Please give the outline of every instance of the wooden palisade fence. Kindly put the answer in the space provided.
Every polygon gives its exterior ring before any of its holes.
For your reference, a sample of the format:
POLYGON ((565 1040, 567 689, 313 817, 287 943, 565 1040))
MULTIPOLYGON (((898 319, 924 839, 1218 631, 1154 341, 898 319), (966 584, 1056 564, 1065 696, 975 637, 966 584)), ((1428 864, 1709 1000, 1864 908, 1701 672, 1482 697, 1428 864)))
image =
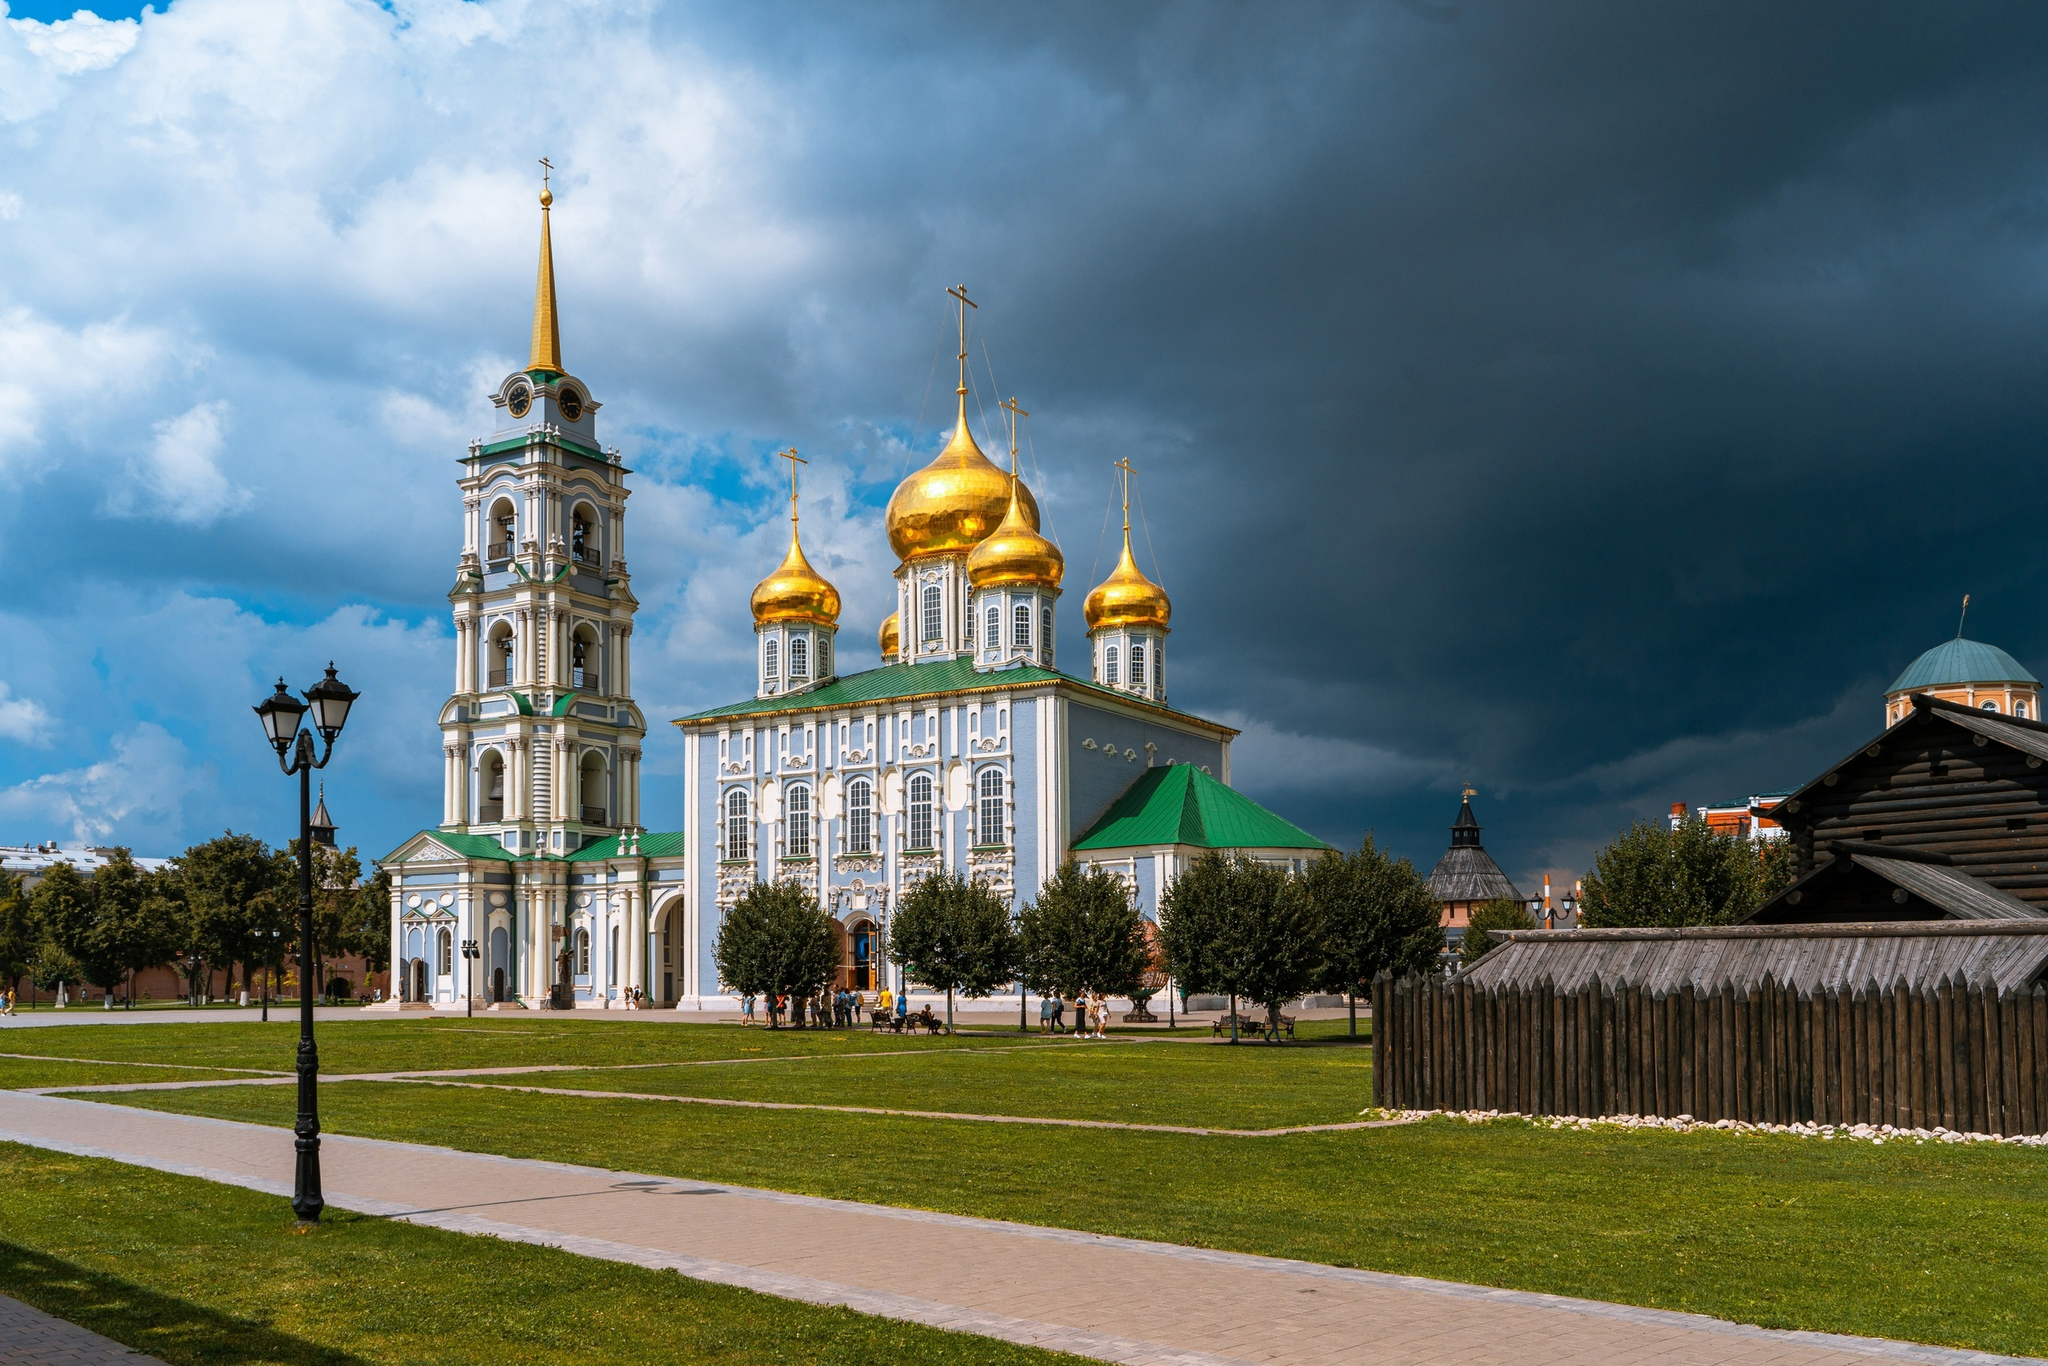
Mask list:
POLYGON ((1754 989, 1739 985, 1652 991, 1620 982, 1559 991, 1548 982, 1490 988, 1461 979, 1380 977, 1373 987, 1373 1084, 1375 1103, 1387 1109, 1482 1111, 1588 1117, 1631 1115, 1775 1123, 1866 1124, 2009 1135, 2048 1132, 2048 988, 2000 992, 1987 985, 1967 986, 1959 974, 1934 986, 1800 991, 1767 977, 1754 989))

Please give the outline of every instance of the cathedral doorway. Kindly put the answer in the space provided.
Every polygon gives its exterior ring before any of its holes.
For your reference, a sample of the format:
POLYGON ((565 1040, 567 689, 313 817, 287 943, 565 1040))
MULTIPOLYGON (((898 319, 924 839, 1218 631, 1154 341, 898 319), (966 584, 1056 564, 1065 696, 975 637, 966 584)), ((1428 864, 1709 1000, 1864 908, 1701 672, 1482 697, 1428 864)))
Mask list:
POLYGON ((493 970, 490 993, 493 1003, 503 1003, 505 999, 505 970, 501 967, 493 970))
POLYGON ((873 989, 873 963, 874 927, 870 923, 863 921, 855 924, 849 931, 851 939, 850 985, 853 990, 864 992, 873 989))
POLYGON ((412 973, 412 985, 410 999, 416 1002, 425 1002, 430 1000, 428 982, 427 961, 423 958, 414 958, 411 963, 412 973))

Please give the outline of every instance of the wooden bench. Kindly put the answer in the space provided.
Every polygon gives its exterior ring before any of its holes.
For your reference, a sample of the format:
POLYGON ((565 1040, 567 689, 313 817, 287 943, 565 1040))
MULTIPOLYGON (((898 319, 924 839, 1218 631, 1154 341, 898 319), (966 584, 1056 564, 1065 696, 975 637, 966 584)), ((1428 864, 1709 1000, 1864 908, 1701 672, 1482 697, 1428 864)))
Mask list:
MULTIPOLYGON (((1264 1017, 1232 1016, 1226 1014, 1212 1023, 1212 1037, 1223 1037, 1229 1035, 1234 1018, 1239 1037, 1252 1036, 1266 1038, 1272 1038, 1272 1023, 1264 1017)), ((1278 1021, 1278 1032, 1291 1040, 1295 1035, 1295 1018, 1281 1014, 1278 1021)))

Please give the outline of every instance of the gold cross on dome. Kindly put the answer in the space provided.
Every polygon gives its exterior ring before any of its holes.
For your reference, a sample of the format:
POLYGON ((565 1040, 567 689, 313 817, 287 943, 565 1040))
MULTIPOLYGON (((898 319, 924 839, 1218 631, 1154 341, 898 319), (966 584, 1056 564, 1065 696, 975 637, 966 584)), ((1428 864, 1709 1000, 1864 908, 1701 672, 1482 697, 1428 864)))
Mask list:
POLYGON ((1014 394, 1010 399, 999 404, 1000 407, 1010 412, 1010 451, 1013 479, 1017 473, 1017 458, 1018 452, 1016 419, 1020 416, 1029 416, 1028 411, 1021 409, 1014 394))
POLYGON ((551 175, 552 167, 551 163, 547 157, 538 158, 538 163, 544 167, 544 188, 547 187, 549 176, 551 175))
POLYGON ((797 522, 798 486, 798 465, 807 465, 808 461, 799 456, 794 446, 777 454, 777 458, 790 460, 790 497, 792 524, 797 522))
POLYGON ((1127 457, 1122 457, 1115 463, 1115 467, 1122 471, 1122 495, 1124 532, 1129 533, 1129 513, 1130 499, 1129 490, 1130 476, 1135 472, 1127 457))
POLYGON ((968 392, 966 383, 967 371, 966 313, 968 308, 978 309, 978 305, 968 297, 964 283, 948 288, 947 293, 958 301, 959 324, 959 381, 957 393, 963 396, 968 392))

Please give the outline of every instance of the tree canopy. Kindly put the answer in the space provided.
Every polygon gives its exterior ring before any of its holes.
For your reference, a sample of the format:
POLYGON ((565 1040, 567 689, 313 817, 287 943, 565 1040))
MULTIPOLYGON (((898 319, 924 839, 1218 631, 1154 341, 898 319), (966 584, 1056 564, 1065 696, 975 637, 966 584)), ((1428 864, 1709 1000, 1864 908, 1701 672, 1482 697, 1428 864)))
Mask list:
POLYGON ((1323 990, 1344 993, 1352 1004, 1351 1032, 1356 1033, 1356 1000, 1362 988, 1383 970, 1399 975, 1428 969, 1442 948, 1441 911, 1421 876, 1406 858, 1395 859, 1368 836, 1355 854, 1332 853, 1310 863, 1300 879, 1317 915, 1323 964, 1315 985, 1323 990))
POLYGON ((821 990, 836 964, 836 944, 831 921, 809 890, 794 882, 755 883, 739 897, 721 925, 714 947, 714 960, 723 982, 740 994, 807 996, 821 990))
POLYGON ((1473 909, 1460 946, 1459 954, 1461 966, 1470 966, 1498 945, 1487 932, 1493 930, 1524 930, 1534 928, 1534 922, 1525 903, 1509 898, 1486 901, 1473 909))
POLYGON ((1241 995, 1267 1008, 1269 1019, 1276 1019, 1281 1005, 1307 991, 1324 969, 1317 913, 1299 878, 1240 853, 1205 852, 1175 878, 1161 902, 1160 932, 1169 966, 1186 991, 1241 995))
POLYGON ((1070 995, 1087 989, 1130 998, 1143 990, 1143 976, 1151 965, 1153 949, 1129 885, 1109 871, 1091 866, 1085 869, 1070 859, 1042 886, 1036 899, 1021 910, 1018 926, 1018 953, 1025 985, 1043 995, 1070 995))
POLYGON ((1599 853, 1593 872, 1585 878, 1579 909, 1581 923, 1590 928, 1724 925, 1737 922, 1792 880, 1791 852, 1785 839, 1758 843, 1742 836, 1718 834, 1696 817, 1673 829, 1661 824, 1637 823, 1599 853))
POLYGON ((1018 945, 1008 909, 986 882, 948 870, 926 875, 904 897, 890 923, 888 953, 910 979, 946 992, 948 1030, 952 1028, 953 995, 957 991, 971 998, 982 997, 1015 978, 1018 945))

